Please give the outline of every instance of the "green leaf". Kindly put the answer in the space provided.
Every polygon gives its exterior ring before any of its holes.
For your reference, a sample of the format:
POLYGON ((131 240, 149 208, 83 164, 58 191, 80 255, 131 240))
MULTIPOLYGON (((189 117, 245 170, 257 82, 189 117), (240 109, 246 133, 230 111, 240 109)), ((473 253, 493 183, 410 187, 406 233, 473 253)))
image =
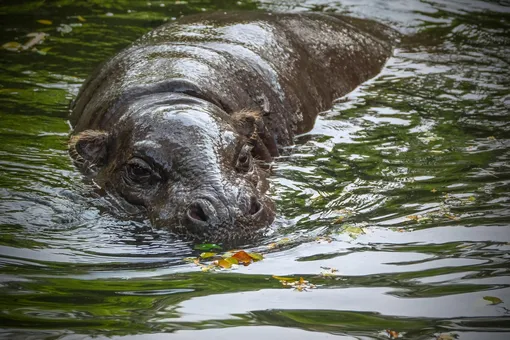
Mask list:
POLYGON ((484 296, 483 299, 487 301, 491 302, 491 305, 496 305, 504 302, 499 298, 491 296, 484 296))
POLYGON ((262 258, 264 258, 262 254, 256 253, 248 253, 248 255, 255 261, 259 261, 264 259, 262 258))

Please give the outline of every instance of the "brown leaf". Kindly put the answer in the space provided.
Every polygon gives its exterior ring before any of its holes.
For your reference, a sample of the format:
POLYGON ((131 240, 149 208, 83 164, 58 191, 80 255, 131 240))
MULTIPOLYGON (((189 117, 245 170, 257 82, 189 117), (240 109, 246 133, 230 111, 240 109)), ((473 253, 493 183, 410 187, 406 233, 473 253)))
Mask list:
POLYGON ((398 332, 393 330, 387 329, 386 330, 386 331, 389 337, 394 339, 397 338, 398 338, 399 334, 398 332))

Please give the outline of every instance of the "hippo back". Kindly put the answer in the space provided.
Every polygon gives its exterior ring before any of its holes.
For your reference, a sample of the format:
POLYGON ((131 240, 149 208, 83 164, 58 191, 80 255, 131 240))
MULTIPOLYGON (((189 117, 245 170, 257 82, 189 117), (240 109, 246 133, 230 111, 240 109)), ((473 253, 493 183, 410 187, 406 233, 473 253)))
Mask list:
POLYGON ((283 146, 291 144, 294 135, 311 129, 318 112, 327 109, 333 100, 351 91, 358 85, 376 75, 390 55, 397 35, 392 29, 372 21, 341 16, 316 13, 287 14, 258 12, 234 12, 206 14, 184 17, 176 22, 164 25, 148 33, 97 69, 81 89, 74 103, 70 120, 76 133, 87 129, 107 129, 122 116, 125 105, 143 96, 159 93, 183 92, 211 102, 230 114, 243 109, 256 109, 263 112, 265 124, 271 129, 279 144, 283 146))

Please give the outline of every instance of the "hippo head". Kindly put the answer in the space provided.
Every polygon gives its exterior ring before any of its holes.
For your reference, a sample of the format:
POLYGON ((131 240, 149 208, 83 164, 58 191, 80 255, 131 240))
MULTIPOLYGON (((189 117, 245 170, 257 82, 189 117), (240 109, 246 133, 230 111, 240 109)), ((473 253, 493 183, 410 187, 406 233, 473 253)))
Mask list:
POLYGON ((89 174, 95 182, 130 211, 146 211, 153 225, 198 240, 226 242, 251 238, 263 227, 269 225, 274 219, 273 202, 266 196, 269 154, 260 137, 265 129, 262 119, 256 112, 244 111, 229 115, 217 106, 207 101, 182 94, 162 94, 143 97, 121 106, 122 115, 111 128, 103 130, 84 130, 70 139, 70 153, 78 167, 89 174))

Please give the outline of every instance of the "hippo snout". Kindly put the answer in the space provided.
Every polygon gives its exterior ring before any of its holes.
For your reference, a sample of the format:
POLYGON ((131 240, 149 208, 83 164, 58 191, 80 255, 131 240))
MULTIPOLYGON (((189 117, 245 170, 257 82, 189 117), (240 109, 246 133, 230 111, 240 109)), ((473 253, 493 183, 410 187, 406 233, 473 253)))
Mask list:
POLYGON ((229 206, 225 205, 220 199, 209 197, 206 198, 202 197, 194 200, 188 207, 185 213, 183 224, 195 229, 211 227, 227 224, 234 224, 238 221, 251 221, 256 222, 258 218, 263 214, 264 207, 257 197, 252 195, 245 197, 229 206))

